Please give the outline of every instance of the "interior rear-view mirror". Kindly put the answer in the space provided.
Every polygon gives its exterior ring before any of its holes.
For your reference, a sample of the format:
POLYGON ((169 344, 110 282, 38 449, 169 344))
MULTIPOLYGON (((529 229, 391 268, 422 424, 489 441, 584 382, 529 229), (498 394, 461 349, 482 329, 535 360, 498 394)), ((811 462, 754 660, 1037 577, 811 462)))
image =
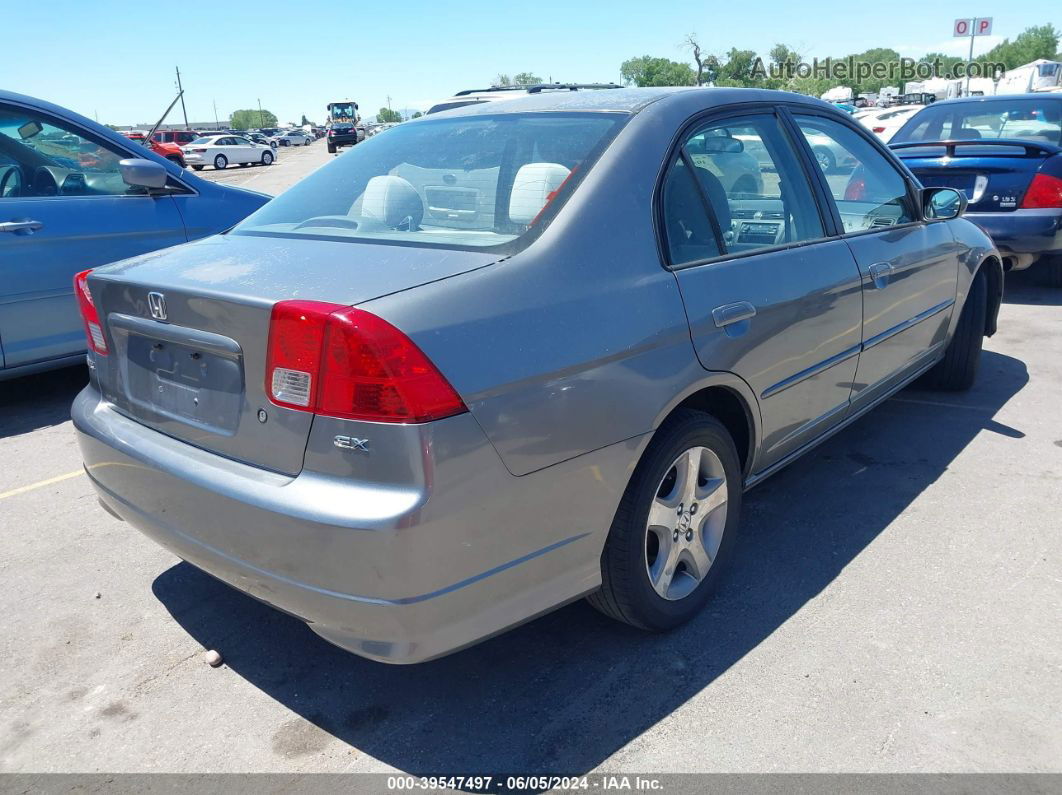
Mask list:
POLYGON ((744 151, 744 146, 741 140, 728 136, 706 136, 703 138, 704 144, 704 153, 708 154, 723 153, 740 153, 744 151))
POLYGON ((18 132, 21 138, 24 140, 31 138, 39 134, 43 128, 40 122, 35 120, 31 120, 18 127, 18 132))

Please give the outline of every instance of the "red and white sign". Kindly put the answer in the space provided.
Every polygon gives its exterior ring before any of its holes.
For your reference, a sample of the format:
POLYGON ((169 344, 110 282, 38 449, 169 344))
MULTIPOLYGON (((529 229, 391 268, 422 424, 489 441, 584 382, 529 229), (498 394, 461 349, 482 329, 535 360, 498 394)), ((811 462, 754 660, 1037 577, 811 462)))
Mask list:
POLYGON ((993 18, 975 18, 973 19, 958 19, 954 21, 953 28, 953 37, 959 37, 991 35, 992 30, 993 18))

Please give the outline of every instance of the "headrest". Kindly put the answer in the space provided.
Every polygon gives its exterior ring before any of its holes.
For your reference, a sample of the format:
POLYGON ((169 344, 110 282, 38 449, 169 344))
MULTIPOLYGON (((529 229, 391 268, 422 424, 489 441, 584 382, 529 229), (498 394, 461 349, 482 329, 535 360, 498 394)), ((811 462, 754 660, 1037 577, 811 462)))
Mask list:
POLYGON ((542 210, 550 198, 551 194, 556 191, 570 174, 570 170, 562 165, 554 163, 533 163, 522 166, 516 173, 512 189, 509 206, 509 216, 511 221, 520 224, 530 224, 542 210))
POLYGON ((423 203, 415 188, 406 180, 399 176, 375 176, 369 180, 362 198, 361 215, 381 220, 387 227, 398 227, 408 218, 412 218, 410 229, 416 229, 423 219, 424 209, 423 203))

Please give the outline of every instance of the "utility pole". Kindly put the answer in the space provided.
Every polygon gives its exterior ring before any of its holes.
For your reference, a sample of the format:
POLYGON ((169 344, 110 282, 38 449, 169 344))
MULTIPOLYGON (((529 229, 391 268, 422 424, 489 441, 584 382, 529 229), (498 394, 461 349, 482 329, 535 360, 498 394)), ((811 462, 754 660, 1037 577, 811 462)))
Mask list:
POLYGON ((178 92, 181 98, 182 110, 185 125, 185 129, 189 130, 190 128, 187 117, 186 109, 183 97, 183 89, 180 76, 179 67, 175 67, 176 71, 178 92))
POLYGON ((261 105, 261 101, 258 97, 259 119, 260 123, 259 127, 260 129, 264 127, 264 117, 261 105))
POLYGON ((212 100, 215 118, 215 128, 220 130, 220 126, 217 114, 216 99, 212 100))

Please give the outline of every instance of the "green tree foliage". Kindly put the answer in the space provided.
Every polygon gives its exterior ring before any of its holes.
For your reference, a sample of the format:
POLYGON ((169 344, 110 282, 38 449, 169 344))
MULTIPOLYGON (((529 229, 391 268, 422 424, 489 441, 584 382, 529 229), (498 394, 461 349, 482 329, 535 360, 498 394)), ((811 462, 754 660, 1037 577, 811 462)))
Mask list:
POLYGON ((1038 59, 1053 59, 1059 49, 1060 32, 1051 24, 1029 27, 1012 41, 1006 39, 977 60, 988 62, 1002 62, 1008 70, 1013 69, 1038 59))
POLYGON ((416 119, 416 118, 420 118, 423 114, 421 112, 417 111, 413 113, 411 118, 416 119))
MULTIPOLYGON (((744 86, 781 89, 817 96, 836 86, 848 86, 856 93, 878 92, 884 86, 901 82, 897 76, 890 78, 886 70, 879 70, 885 77, 870 76, 857 83, 855 74, 846 79, 830 77, 820 72, 801 77, 795 74, 796 65, 811 58, 782 43, 774 44, 766 59, 760 59, 754 51, 732 48, 722 57, 705 52, 694 35, 689 33, 681 45, 691 51, 696 66, 648 55, 627 60, 619 67, 625 83, 640 86, 660 86, 710 84, 722 86, 744 86), (791 69, 770 69, 790 65, 791 69)), ((1050 24, 1028 28, 1013 40, 1006 40, 978 59, 982 63, 1003 63, 1009 70, 1041 58, 1062 60, 1059 31, 1050 24)), ((862 52, 835 58, 834 62, 898 64, 902 56, 892 48, 872 48, 862 52)), ((965 58, 930 52, 917 61, 927 63, 940 62, 940 77, 955 77, 957 65, 965 63, 965 58)), ((826 56, 818 55, 819 65, 823 67, 826 56)))
POLYGON ((696 72, 688 64, 646 55, 641 57, 629 59, 621 65, 620 71, 625 83, 641 87, 650 86, 692 86, 696 84, 696 72))
POLYGON ((242 130, 264 127, 275 127, 279 123, 276 115, 267 110, 260 111, 256 108, 254 109, 241 109, 232 112, 230 122, 232 128, 242 130))
POLYGON ((310 125, 312 124, 307 118, 304 114, 301 116, 301 120, 300 124, 301 126, 310 125))
POLYGON ((376 117, 378 122, 383 123, 402 122, 402 115, 398 112, 385 107, 381 107, 376 117))

